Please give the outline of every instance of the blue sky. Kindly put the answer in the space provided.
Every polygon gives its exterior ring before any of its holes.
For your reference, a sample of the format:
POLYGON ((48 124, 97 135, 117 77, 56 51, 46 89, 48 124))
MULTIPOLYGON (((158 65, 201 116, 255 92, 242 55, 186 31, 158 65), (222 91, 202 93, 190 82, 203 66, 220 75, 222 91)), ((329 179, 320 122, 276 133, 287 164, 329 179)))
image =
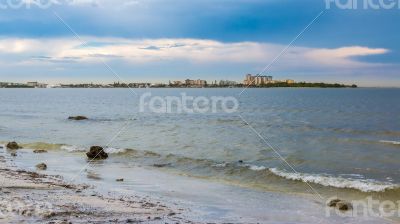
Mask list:
POLYGON ((334 5, 327 10, 325 0, 112 0, 54 0, 46 7, 39 7, 25 0, 25 4, 18 8, 7 5, 8 0, 1 0, 0 24, 0 80, 22 82, 36 80, 49 83, 90 81, 102 83, 119 80, 102 64, 106 62, 125 81, 140 81, 165 82, 172 80, 190 78, 201 78, 211 80, 227 79, 241 81, 246 73, 260 73, 318 14, 323 13, 265 73, 280 79, 294 79, 298 81, 316 81, 354 83, 364 86, 400 86, 400 30, 397 23, 400 19, 400 8, 375 10, 371 9, 343 10, 334 5), (82 38, 78 40, 66 24, 82 38))

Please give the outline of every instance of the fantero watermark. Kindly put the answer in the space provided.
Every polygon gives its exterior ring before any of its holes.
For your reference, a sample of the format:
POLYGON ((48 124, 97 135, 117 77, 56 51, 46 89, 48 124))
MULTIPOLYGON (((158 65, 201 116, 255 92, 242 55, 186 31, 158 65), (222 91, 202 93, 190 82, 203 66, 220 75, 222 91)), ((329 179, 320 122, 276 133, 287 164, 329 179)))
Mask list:
POLYGON ((57 0, 0 0, 0 9, 4 10, 9 9, 31 9, 36 8, 43 9, 47 9, 56 4, 60 4, 61 3, 57 0))
POLYGON ((184 113, 233 113, 238 111, 239 105, 239 101, 235 97, 229 96, 191 96, 181 92, 179 96, 153 96, 151 92, 147 92, 140 96, 140 102, 139 106, 140 112, 163 113, 170 113, 168 114, 177 113, 177 114, 184 113))
MULTIPOLYGON (((370 218, 389 218, 400 217, 400 201, 383 200, 385 201, 376 200, 372 197, 366 197, 365 199, 359 200, 354 200, 350 202, 351 208, 347 211, 341 211, 341 210, 329 207, 326 207, 325 213, 326 217, 331 217, 332 214, 336 214, 337 216, 344 217, 370 218)), ((334 199, 335 198, 331 198, 328 202, 334 199)))
POLYGON ((325 0, 326 8, 326 9, 330 9, 334 8, 346 10, 355 10, 359 9, 372 10, 383 10, 400 9, 400 0, 325 0))

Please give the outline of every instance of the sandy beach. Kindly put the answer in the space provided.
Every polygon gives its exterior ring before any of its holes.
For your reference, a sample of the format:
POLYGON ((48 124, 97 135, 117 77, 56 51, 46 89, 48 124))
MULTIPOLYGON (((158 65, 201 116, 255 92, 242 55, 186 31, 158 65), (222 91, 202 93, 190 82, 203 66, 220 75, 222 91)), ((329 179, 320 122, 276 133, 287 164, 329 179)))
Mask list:
POLYGON ((32 172, 15 169, 7 165, 5 157, 1 155, 0 160, 0 223, 111 223, 138 223, 142 222, 151 223, 193 223, 180 217, 180 213, 179 209, 173 210, 163 205, 159 202, 155 202, 145 198, 141 198, 136 196, 119 198, 106 197, 95 193, 90 186, 82 185, 71 185, 64 182, 61 177, 45 175, 32 172))

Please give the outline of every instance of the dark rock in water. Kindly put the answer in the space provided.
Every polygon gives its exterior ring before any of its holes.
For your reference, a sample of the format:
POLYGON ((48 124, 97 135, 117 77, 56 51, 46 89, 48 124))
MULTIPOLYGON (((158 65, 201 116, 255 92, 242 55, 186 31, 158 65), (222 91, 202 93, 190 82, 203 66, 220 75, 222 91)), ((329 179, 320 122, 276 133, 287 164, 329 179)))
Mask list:
POLYGON ((98 146, 92 146, 90 149, 90 151, 86 153, 87 157, 91 159, 106 159, 108 158, 108 154, 104 151, 102 147, 98 146))
POLYGON ((12 155, 10 156, 16 157, 17 155, 18 154, 14 152, 10 154, 12 155))
POLYGON ((77 120, 78 121, 83 120, 87 120, 88 118, 84 116, 71 116, 67 119, 72 120, 77 120))
POLYGON ((118 182, 123 182, 125 180, 122 178, 118 179, 115 180, 118 182))
POLYGON ((45 150, 35 150, 32 152, 37 153, 47 153, 47 151, 45 150))
POLYGON ((7 149, 16 150, 21 148, 23 147, 21 147, 15 142, 10 142, 6 145, 7 149))
POLYGON ((342 211, 346 211, 354 209, 353 208, 353 207, 351 203, 343 200, 338 199, 334 199, 330 201, 329 201, 327 205, 330 207, 334 207, 342 211))
POLYGON ((352 204, 348 202, 344 201, 341 201, 336 204, 336 208, 342 211, 346 211, 354 209, 353 208, 352 204))
POLYGON ((330 207, 336 207, 337 203, 341 201, 340 199, 334 199, 330 201, 329 201, 327 205, 330 207))
POLYGON ((45 163, 41 163, 37 165, 36 164, 36 168, 39 170, 46 170, 47 169, 47 165, 45 163))
POLYGON ((239 160, 238 163, 243 163, 243 160, 239 160))
POLYGON ((153 166, 157 168, 161 168, 169 166, 171 164, 153 164, 153 166))

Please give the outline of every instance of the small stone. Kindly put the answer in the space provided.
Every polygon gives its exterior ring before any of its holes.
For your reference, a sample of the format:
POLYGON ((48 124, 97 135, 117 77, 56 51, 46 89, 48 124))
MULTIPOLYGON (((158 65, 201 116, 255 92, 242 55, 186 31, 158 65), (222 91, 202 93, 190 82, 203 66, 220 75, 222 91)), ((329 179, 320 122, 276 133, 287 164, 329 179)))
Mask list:
POLYGON ((47 165, 45 163, 41 163, 37 165, 36 164, 36 168, 39 170, 46 170, 47 169, 47 165))
POLYGON ((39 153, 37 154, 42 153, 47 153, 47 151, 45 150, 34 150, 33 153, 39 153))
POLYGON ((352 204, 349 202, 339 199, 333 199, 326 204, 330 207, 334 207, 341 211, 345 211, 352 210, 353 208, 352 204))
POLYGON ((118 179, 115 180, 118 182, 123 182, 125 180, 122 178, 118 179))
POLYGON ((348 202, 342 201, 341 201, 337 203, 336 208, 342 211, 346 211, 354 209, 353 208, 352 204, 348 202))
POLYGON ((7 149, 16 150, 21 148, 23 147, 21 147, 15 142, 10 142, 6 145, 7 149))
POLYGON ((77 121, 84 120, 88 120, 88 118, 84 116, 71 116, 67 119, 71 120, 75 120, 77 121))
POLYGON ((153 166, 157 168, 161 168, 169 166, 171 164, 153 164, 153 166))
POLYGON ((341 201, 340 199, 334 199, 330 201, 329 201, 327 205, 330 207, 336 207, 337 203, 341 201))
POLYGON ((17 153, 13 152, 12 151, 11 156, 16 157, 17 155, 17 153))

